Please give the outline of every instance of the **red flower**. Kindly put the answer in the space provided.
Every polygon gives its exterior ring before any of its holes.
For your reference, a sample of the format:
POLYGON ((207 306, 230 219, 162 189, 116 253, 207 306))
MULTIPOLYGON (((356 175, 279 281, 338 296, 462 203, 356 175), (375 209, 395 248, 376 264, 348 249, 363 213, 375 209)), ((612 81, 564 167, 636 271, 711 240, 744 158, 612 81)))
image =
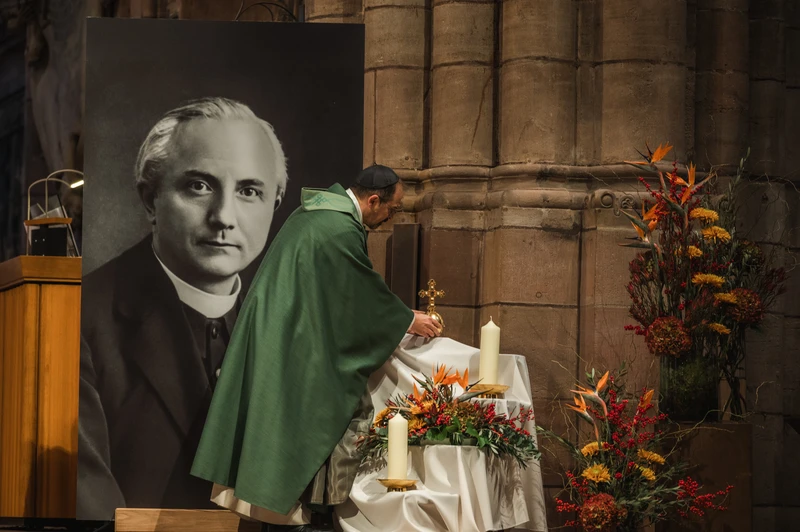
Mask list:
POLYGON ((758 294, 751 290, 744 288, 738 288, 731 291, 736 299, 736 304, 730 307, 729 311, 735 320, 743 324, 754 324, 760 322, 763 317, 763 307, 762 302, 758 294))
POLYGON ((615 499, 609 494, 602 493, 593 496, 587 499, 578 511, 578 519, 584 530, 588 530, 602 532, 610 532, 615 529, 616 522, 623 520, 627 513, 626 509, 617 507, 615 499))
POLYGON ((691 348, 692 341, 682 321, 676 317, 670 316, 657 318, 647 329, 645 338, 648 349, 656 356, 666 355, 677 357, 691 348))

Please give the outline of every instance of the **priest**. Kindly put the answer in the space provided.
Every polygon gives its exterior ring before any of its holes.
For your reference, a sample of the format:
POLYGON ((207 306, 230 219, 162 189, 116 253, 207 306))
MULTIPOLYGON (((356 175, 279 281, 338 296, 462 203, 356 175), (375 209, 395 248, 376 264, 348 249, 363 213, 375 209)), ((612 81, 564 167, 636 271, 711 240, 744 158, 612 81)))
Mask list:
POLYGON ((338 184, 326 189, 302 189, 301 206, 287 219, 265 256, 242 307, 231 337, 191 473, 216 484, 211 498, 220 505, 268 523, 264 530, 291 530, 310 521, 319 528, 296 530, 332 530, 332 520, 320 516, 330 516, 332 507, 347 500, 357 465, 356 434, 369 426, 372 412, 365 394, 368 376, 386 361, 407 332, 428 338, 442 334, 437 322, 425 314, 406 307, 373 269, 367 251, 365 227, 375 229, 402 209, 403 187, 396 173, 386 166, 374 165, 362 171, 348 191, 338 184))

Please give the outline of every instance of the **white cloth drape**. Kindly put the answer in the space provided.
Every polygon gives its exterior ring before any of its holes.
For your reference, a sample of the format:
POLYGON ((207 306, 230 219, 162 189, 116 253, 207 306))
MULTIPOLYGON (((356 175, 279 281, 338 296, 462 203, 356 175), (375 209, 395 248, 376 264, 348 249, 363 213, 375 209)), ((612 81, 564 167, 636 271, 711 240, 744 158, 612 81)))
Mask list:
MULTIPOLYGON (((426 531, 481 532, 504 529, 547 531, 541 472, 538 461, 531 461, 524 470, 510 457, 496 457, 476 448, 445 445, 410 447, 408 477, 418 480, 415 489, 405 492, 388 492, 376 479, 386 477, 386 461, 364 464, 358 474, 348 502, 336 508, 338 524, 344 532, 426 531)), ((447 338, 439 338, 424 342, 419 337, 406 336, 391 358, 369 379, 369 390, 377 413, 384 408, 386 399, 397 395, 410 393, 415 382, 413 376, 431 375, 435 365, 445 365, 460 372, 469 367, 470 383, 478 380, 479 364, 479 350, 447 338)), ((532 403, 527 365, 523 356, 501 354, 498 367, 498 381, 511 387, 502 399, 480 401, 495 401, 497 413, 517 413, 520 407, 530 408, 532 403)), ((535 437, 534 422, 529 422, 525 428, 535 437)))

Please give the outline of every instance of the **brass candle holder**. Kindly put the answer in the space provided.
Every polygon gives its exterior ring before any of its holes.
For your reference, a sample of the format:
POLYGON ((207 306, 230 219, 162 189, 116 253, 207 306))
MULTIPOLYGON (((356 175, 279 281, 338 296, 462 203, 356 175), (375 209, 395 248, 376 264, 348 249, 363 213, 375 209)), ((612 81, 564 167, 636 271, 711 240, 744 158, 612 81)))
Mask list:
POLYGON ((499 399, 504 398, 504 393, 510 388, 508 385, 492 384, 480 384, 480 383, 472 386, 469 391, 472 392, 478 392, 480 398, 499 399))
POLYGON ((388 492, 403 492, 407 491, 415 486, 417 480, 411 479, 377 479, 381 484, 386 487, 388 492))

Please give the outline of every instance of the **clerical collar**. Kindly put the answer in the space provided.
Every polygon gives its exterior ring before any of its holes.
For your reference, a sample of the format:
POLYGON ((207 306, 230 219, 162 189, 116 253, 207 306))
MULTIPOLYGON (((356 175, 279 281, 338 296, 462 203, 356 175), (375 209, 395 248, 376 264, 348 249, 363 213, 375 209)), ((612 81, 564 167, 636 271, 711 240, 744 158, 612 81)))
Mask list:
POLYGON ((209 293, 190 285, 172 273, 160 259, 153 248, 154 255, 174 286, 178 294, 180 300, 189 307, 209 318, 218 318, 223 316, 233 308, 236 303, 241 287, 241 282, 238 274, 235 280, 234 291, 229 295, 218 295, 209 293))
POLYGON ((361 208, 357 198, 350 188, 348 188, 346 192, 355 204, 358 215, 358 219, 363 225, 363 220, 362 215, 361 208))

